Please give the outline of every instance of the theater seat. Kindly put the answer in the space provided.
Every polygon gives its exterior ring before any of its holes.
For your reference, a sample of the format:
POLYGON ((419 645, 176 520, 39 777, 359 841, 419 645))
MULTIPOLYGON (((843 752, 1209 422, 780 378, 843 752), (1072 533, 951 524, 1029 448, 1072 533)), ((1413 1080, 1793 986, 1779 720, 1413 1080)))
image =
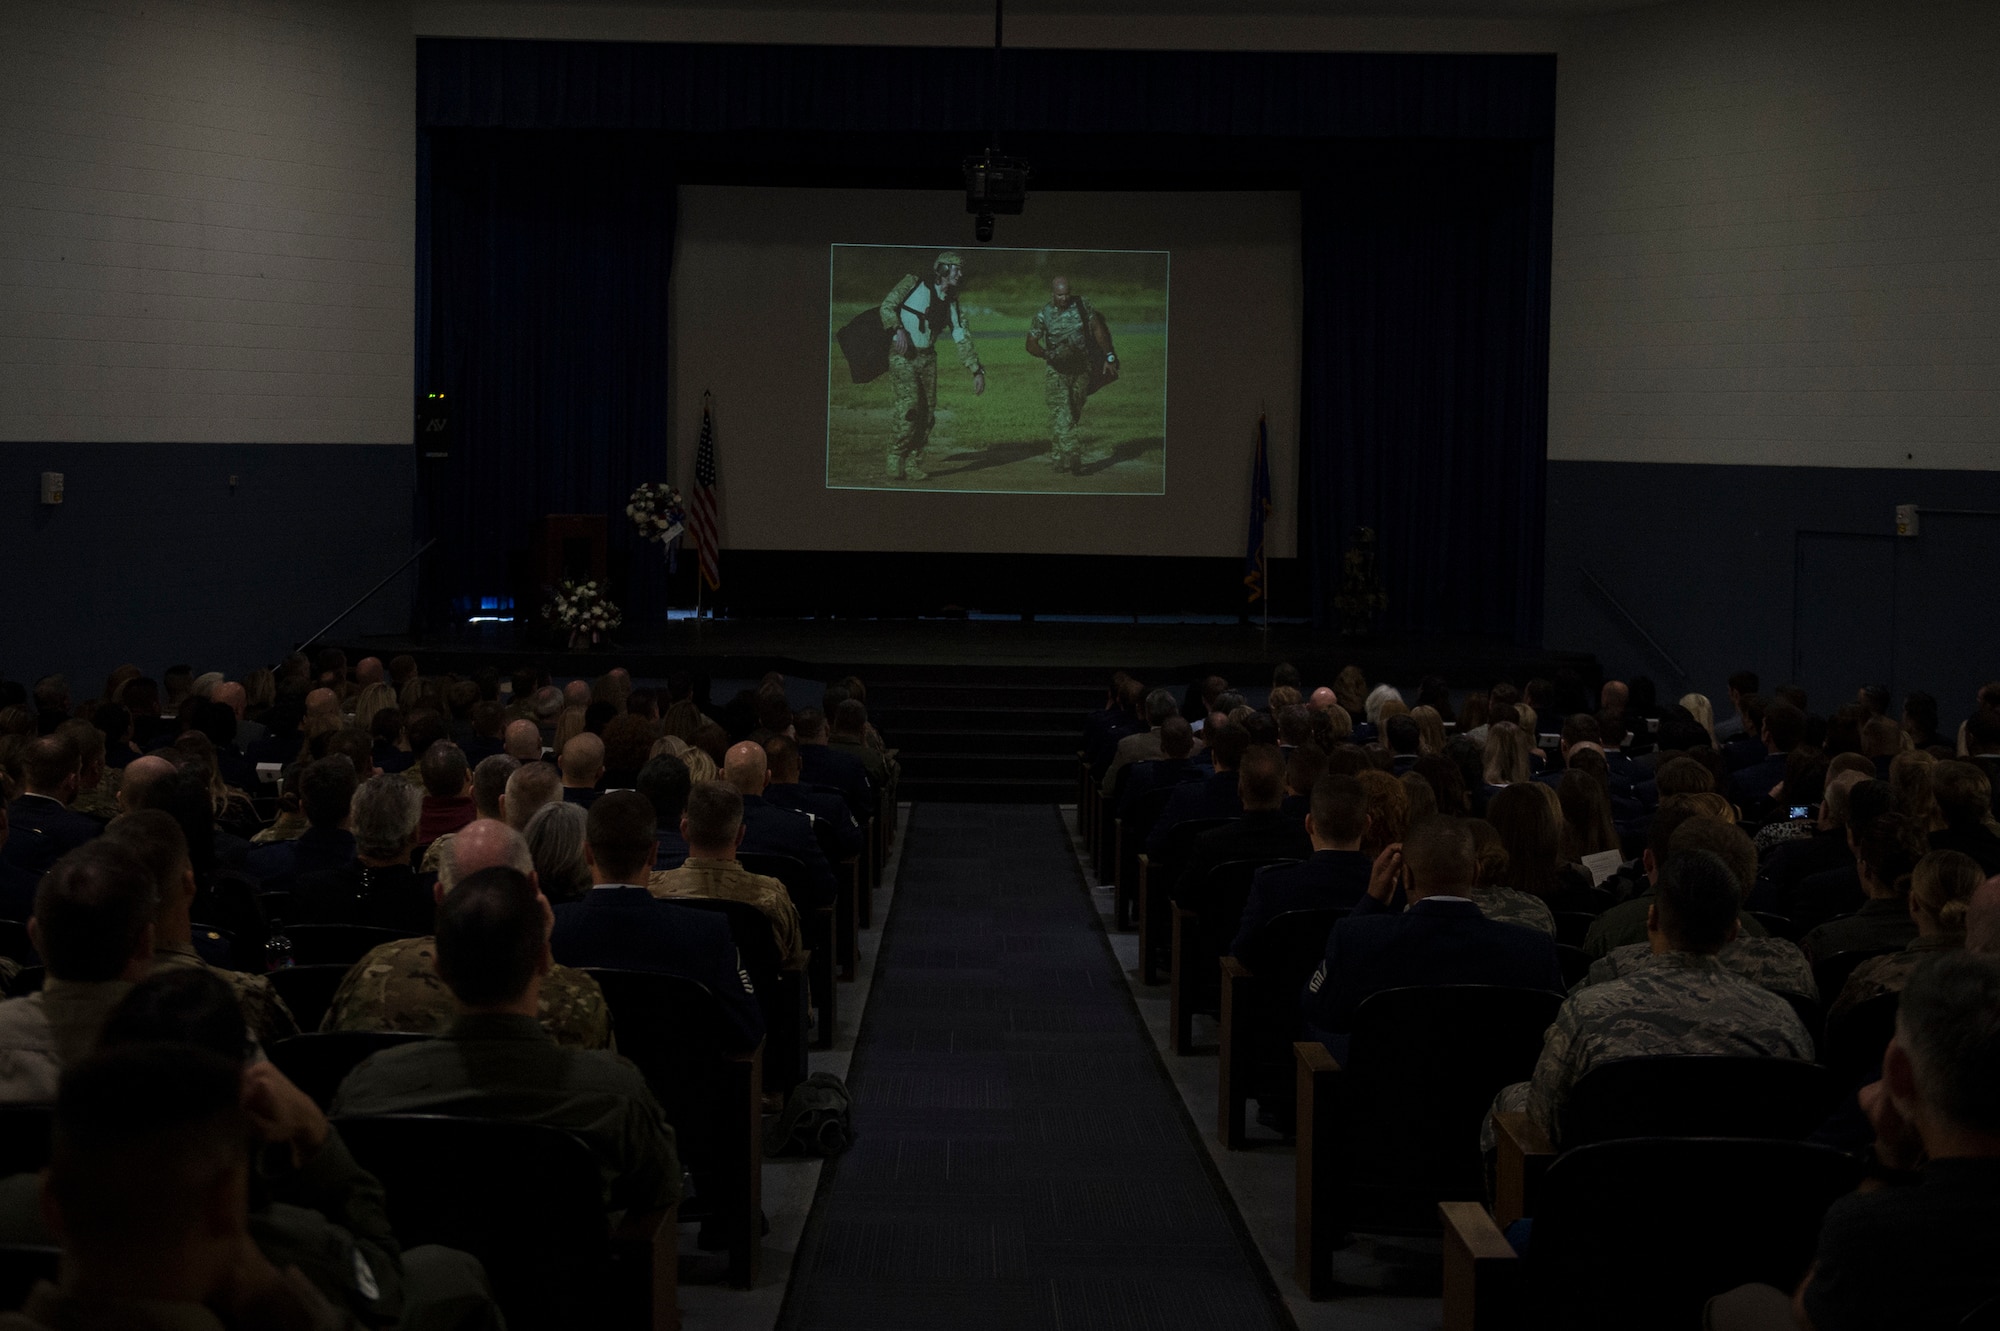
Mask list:
POLYGON ((301 924, 284 926, 283 933, 291 942, 294 961, 299 966, 330 964, 351 966, 377 946, 412 936, 399 931, 370 926, 343 924, 301 924))
POLYGON ((1218 1137, 1227 1150, 1241 1149, 1246 1143, 1247 1100, 1268 1087, 1271 1094, 1285 1094, 1291 1090, 1292 1067, 1291 1046, 1299 1030, 1301 993, 1312 972, 1324 956, 1327 938, 1335 924, 1349 913, 1344 907, 1285 912, 1265 922, 1248 941, 1240 956, 1221 957, 1218 1137))
POLYGON ((302 1032, 317 1032, 341 983, 352 968, 348 963, 297 965, 268 973, 268 977, 273 987, 292 1013, 302 1032))
MULTIPOLYGON (((382 1049, 435 1037, 426 1034, 370 1031, 309 1032, 273 1043, 266 1052, 273 1065, 324 1110, 329 1107, 340 1084, 358 1063, 382 1049)), ((342 970, 336 967, 298 968, 304 970, 342 970)))

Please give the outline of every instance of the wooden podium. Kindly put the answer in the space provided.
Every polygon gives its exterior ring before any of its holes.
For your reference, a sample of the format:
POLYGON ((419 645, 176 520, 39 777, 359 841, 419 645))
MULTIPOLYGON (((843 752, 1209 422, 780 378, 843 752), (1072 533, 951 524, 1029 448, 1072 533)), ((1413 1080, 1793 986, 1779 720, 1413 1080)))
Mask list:
POLYGON ((534 566, 542 587, 553 589, 564 580, 595 580, 602 586, 606 578, 606 518, 601 514, 550 514, 543 518, 535 542, 534 566))

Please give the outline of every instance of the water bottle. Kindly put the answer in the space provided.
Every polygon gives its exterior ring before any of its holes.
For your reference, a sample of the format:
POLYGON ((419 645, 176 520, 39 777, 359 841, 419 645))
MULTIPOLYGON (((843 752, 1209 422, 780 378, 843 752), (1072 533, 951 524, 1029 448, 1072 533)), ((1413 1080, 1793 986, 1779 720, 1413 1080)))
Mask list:
POLYGON ((272 919, 271 932, 265 945, 267 972, 273 972, 290 968, 296 965, 292 941, 284 932, 281 921, 272 919))

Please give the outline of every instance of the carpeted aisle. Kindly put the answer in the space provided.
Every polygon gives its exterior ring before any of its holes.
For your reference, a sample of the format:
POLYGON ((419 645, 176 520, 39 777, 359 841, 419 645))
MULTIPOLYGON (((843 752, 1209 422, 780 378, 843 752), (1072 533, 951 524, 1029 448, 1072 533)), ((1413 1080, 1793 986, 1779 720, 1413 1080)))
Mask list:
POLYGON ((1274 1289, 1216 1182, 1118 973, 1053 806, 922 804, 907 823, 896 897, 851 1074, 858 1139, 828 1170, 797 1256, 780 1325, 813 1331, 987 1328, 1258 1328, 1290 1325, 1274 1289))

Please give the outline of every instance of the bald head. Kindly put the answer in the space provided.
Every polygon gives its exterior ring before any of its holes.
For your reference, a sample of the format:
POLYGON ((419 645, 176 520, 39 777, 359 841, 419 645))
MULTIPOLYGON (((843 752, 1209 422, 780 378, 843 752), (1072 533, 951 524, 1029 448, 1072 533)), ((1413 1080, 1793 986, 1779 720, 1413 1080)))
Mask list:
POLYGON ((331 688, 314 688, 306 697, 306 708, 309 715, 317 714, 338 713, 338 697, 331 688))
POLYGON ((523 830, 535 813, 543 806, 563 800, 561 780, 556 768, 544 762, 523 762, 509 775, 501 800, 501 811, 504 821, 518 830, 523 830))
POLYGON ((563 785, 573 787, 593 787, 603 773, 605 758, 604 744, 601 738, 588 732, 582 732, 573 737, 564 745, 559 761, 563 785))
POLYGON ((440 898, 461 880, 481 870, 496 867, 508 867, 527 875, 533 880, 534 866, 527 842, 518 832, 504 822, 482 819, 467 825, 444 846, 439 857, 438 889, 440 898))
POLYGON ((243 684, 233 681, 225 681, 215 686, 210 695, 212 700, 231 707, 239 721, 243 718, 247 704, 247 693, 243 684))
POLYGON ((362 659, 354 668, 354 675, 358 685, 365 687, 371 684, 384 682, 384 666, 381 659, 371 656, 362 659))
POLYGON ((160 756, 146 755, 134 759, 125 767, 117 797, 121 809, 128 812, 142 807, 146 793, 159 779, 172 777, 176 770, 173 764, 160 756))
POLYGON ((541 756, 542 746, 540 730, 534 721, 521 717, 509 723, 504 731, 503 750, 506 755, 524 763, 536 760, 541 756))
POLYGON ((1050 289, 1052 301, 1059 308, 1067 309, 1073 298, 1070 282, 1066 276, 1059 276, 1052 278, 1050 289))
POLYGON ((1623 712, 1629 700, 1629 689, 1625 682, 1614 680, 1604 682, 1600 692, 1600 706, 1602 710, 1623 712))
POLYGON ((580 679, 570 681, 563 689, 565 704, 588 705, 591 700, 591 689, 588 682, 580 679))
POLYGON ((1314 709, 1323 710, 1338 705, 1338 698, 1334 690, 1326 686, 1321 686, 1313 689, 1307 704, 1314 709))
POLYGON ((753 742, 744 742, 731 747, 726 753, 721 775, 723 780, 742 795, 761 795, 768 783, 768 761, 764 748, 753 742))

